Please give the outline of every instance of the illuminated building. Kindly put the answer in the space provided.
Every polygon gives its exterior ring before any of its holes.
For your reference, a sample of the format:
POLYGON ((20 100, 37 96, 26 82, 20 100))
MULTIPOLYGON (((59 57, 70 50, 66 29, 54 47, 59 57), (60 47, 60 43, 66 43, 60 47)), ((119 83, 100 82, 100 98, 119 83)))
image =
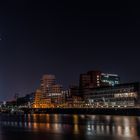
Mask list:
POLYGON ((55 85, 56 80, 55 75, 46 74, 45 76, 44 74, 41 80, 41 90, 43 94, 43 96, 45 99, 48 95, 48 94, 52 92, 52 86, 55 85))
POLYGON ((81 74, 80 77, 79 84, 80 88, 91 87, 91 86, 94 87, 99 87, 101 84, 101 79, 100 81, 101 76, 101 72, 99 71, 90 71, 85 74, 81 74))
POLYGON ((128 83, 126 84, 120 84, 113 86, 107 86, 95 88, 87 88, 84 93, 84 99, 88 105, 95 107, 129 107, 139 106, 140 102, 140 84, 138 83, 128 83))
POLYGON ((58 84, 56 84, 56 80, 55 75, 48 74, 44 74, 46 75, 43 75, 41 82, 42 99, 42 100, 44 99, 48 99, 52 101, 50 102, 56 106, 58 106, 58 104, 62 104, 64 99, 63 100, 62 85, 58 84))
POLYGON ((35 93, 35 96, 34 101, 32 107, 35 108, 46 108, 53 107, 52 103, 51 105, 51 100, 47 98, 42 98, 42 91, 38 89, 37 89, 35 93))
POLYGON ((90 82, 88 86, 91 87, 100 87, 101 85, 101 71, 90 71, 86 73, 88 74, 87 75, 91 76, 90 77, 90 82))
POLYGON ((75 108, 79 108, 84 107, 85 102, 84 101, 81 97, 77 96, 72 96, 72 102, 73 100, 72 104, 73 102, 72 106, 75 108))
POLYGON ((93 87, 91 88, 106 86, 113 86, 120 83, 120 79, 118 75, 116 74, 109 74, 103 73, 100 71, 89 71, 85 74, 81 74, 80 77, 79 84, 80 88, 82 88, 93 87))
POLYGON ((103 85, 107 86, 110 85, 108 86, 113 86, 119 84, 120 84, 120 77, 116 74, 111 74, 101 73, 101 82, 103 87, 103 85))
POLYGON ((78 86, 71 86, 70 89, 70 93, 71 93, 69 97, 69 100, 67 100, 68 106, 69 107, 79 108, 80 107, 84 107, 84 103, 85 103, 83 99, 80 95, 79 88, 78 86))
POLYGON ((61 93, 62 89, 62 85, 56 84, 54 85, 52 85, 51 89, 51 93, 61 93))
POLYGON ((60 93, 62 90, 62 86, 58 84, 56 84, 56 80, 55 75, 45 74, 47 75, 43 75, 41 82, 41 88, 43 95, 43 97, 49 97, 47 96, 51 94, 49 93, 60 93))
MULTIPOLYGON (((89 88, 94 88, 106 86, 112 86, 116 85, 120 83, 120 79, 118 75, 116 74, 107 74, 103 73, 100 71, 96 71, 92 70, 94 71, 88 71, 87 73, 83 74, 80 75, 79 84, 79 91, 78 91, 81 96, 83 96, 88 88, 91 89, 89 88)), ((75 92, 74 91, 73 88, 71 91, 75 92)))
POLYGON ((65 102, 65 96, 63 91, 62 90, 62 86, 58 84, 56 84, 56 80, 55 75, 46 74, 45 76, 44 74, 41 80, 41 84, 40 89, 36 90, 33 104, 33 108, 46 108, 55 107, 59 106, 65 102))
POLYGON ((42 94, 41 90, 37 89, 35 93, 35 95, 33 105, 34 108, 39 108, 41 99, 42 98, 42 94))

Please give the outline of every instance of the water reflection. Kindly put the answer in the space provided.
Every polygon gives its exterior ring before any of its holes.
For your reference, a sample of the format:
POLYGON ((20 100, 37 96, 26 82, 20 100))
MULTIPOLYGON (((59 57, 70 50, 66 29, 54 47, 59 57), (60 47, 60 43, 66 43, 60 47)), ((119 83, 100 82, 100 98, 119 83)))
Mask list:
POLYGON ((120 116, 106 116, 86 115, 70 115, 50 114, 40 114, 42 115, 36 114, 27 114, 29 115, 19 116, 1 116, 0 126, 0 132, 6 131, 5 130, 5 128, 18 128, 18 130, 34 132, 43 132, 51 134, 65 134, 78 135, 89 136, 87 135, 94 136, 106 136, 119 137, 135 139, 133 138, 139 138, 140 134, 140 118, 138 117, 130 116, 132 117, 120 116))

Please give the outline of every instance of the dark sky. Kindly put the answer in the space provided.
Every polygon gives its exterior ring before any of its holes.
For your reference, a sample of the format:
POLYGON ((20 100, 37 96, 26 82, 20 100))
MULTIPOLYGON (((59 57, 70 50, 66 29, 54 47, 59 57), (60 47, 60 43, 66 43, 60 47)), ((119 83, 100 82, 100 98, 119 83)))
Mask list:
POLYGON ((13 98, 15 93, 19 93, 22 95, 32 92, 39 86, 40 79, 44 73, 56 74, 58 83, 62 84, 66 87, 71 84, 78 83, 79 74, 91 70, 102 70, 103 72, 116 73, 120 75, 122 82, 140 81, 140 62, 139 64, 140 56, 140 12, 138 3, 134 3, 128 1, 123 3, 107 1, 92 2, 86 1, 60 1, 58 0, 49 2, 38 0, 40 1, 32 0, 20 0, 14 1, 12 0, 6 1, 7 0, 0 2, 0 100, 8 100, 13 98))

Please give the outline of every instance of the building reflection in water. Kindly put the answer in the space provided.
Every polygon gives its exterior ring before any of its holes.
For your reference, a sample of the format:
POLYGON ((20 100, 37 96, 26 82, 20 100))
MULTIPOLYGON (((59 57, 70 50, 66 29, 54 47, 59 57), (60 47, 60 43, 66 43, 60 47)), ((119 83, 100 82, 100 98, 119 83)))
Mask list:
POLYGON ((50 115, 48 114, 45 115, 46 119, 46 122, 49 123, 50 121, 50 115))
POLYGON ((71 133, 75 134, 92 135, 108 135, 122 137, 130 137, 128 138, 136 137, 140 136, 140 119, 139 117, 113 116, 105 116, 87 115, 89 116, 83 115, 71 115, 47 114, 41 115, 37 114, 33 114, 29 115, 29 114, 23 117, 25 117, 21 122, 21 118, 18 120, 11 119, 14 121, 2 121, 0 124, 3 126, 8 126, 22 128, 27 129, 31 131, 41 131, 55 133, 71 133))
POLYGON ((79 120, 78 116, 79 117, 78 115, 73 115, 73 133, 75 134, 79 134, 79 125, 78 124, 79 120))
POLYGON ((59 119, 58 114, 54 114, 54 121, 55 123, 59 122, 59 119))
POLYGON ((134 117, 126 117, 112 116, 111 118, 104 116, 105 117, 101 116, 98 116, 93 120, 94 124, 90 124, 89 121, 86 126, 87 126, 86 128, 87 134, 90 134, 92 131, 92 134, 101 135, 113 135, 123 137, 135 137, 139 134, 137 134, 137 130, 136 126, 137 128, 136 118, 134 117), (95 127, 92 127, 93 126, 95 127))
POLYGON ((49 130, 50 128, 50 123, 46 123, 46 129, 49 130))

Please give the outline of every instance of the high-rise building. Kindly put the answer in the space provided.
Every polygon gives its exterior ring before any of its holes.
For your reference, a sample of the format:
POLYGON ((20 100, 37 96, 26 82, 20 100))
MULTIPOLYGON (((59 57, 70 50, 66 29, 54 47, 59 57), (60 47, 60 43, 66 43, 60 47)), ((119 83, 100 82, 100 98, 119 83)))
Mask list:
POLYGON ((55 85, 56 80, 55 75, 46 74, 45 76, 44 74, 41 80, 41 89, 44 97, 47 97, 47 94, 52 92, 52 86, 55 85))
POLYGON ((54 85, 52 85, 52 90, 51 88, 52 92, 53 93, 61 93, 62 89, 62 85, 56 84, 54 85))
POLYGON ((99 71, 90 71, 84 74, 82 74, 80 75, 80 79, 79 84, 80 88, 93 87, 100 87, 101 85, 101 72, 99 71))
POLYGON ((86 74, 82 74, 81 73, 80 78, 79 82, 80 80, 79 85, 81 87, 85 87, 89 85, 90 83, 90 75, 86 74))
POLYGON ((92 71, 88 71, 87 73, 83 74, 80 75, 79 84, 79 94, 82 96, 86 93, 88 89, 101 87, 108 86, 116 86, 114 85, 120 84, 120 77, 116 74, 106 74, 101 72, 101 71, 94 70, 92 71))
POLYGON ((116 85, 120 83, 120 77, 116 74, 107 74, 103 73, 100 71, 90 71, 88 72, 80 75, 80 79, 79 84, 80 88, 89 88, 87 87, 91 88, 89 87, 93 88, 105 86, 112 86, 116 85))
POLYGON ((42 100, 43 98, 50 99, 51 101, 51 103, 57 103, 61 102, 62 96, 62 85, 56 84, 56 80, 55 75, 47 74, 43 75, 43 76, 41 80, 41 86, 42 96, 42 100))
POLYGON ((86 73, 90 76, 90 81, 89 86, 92 87, 100 87, 101 85, 101 72, 99 71, 90 71, 86 73))

